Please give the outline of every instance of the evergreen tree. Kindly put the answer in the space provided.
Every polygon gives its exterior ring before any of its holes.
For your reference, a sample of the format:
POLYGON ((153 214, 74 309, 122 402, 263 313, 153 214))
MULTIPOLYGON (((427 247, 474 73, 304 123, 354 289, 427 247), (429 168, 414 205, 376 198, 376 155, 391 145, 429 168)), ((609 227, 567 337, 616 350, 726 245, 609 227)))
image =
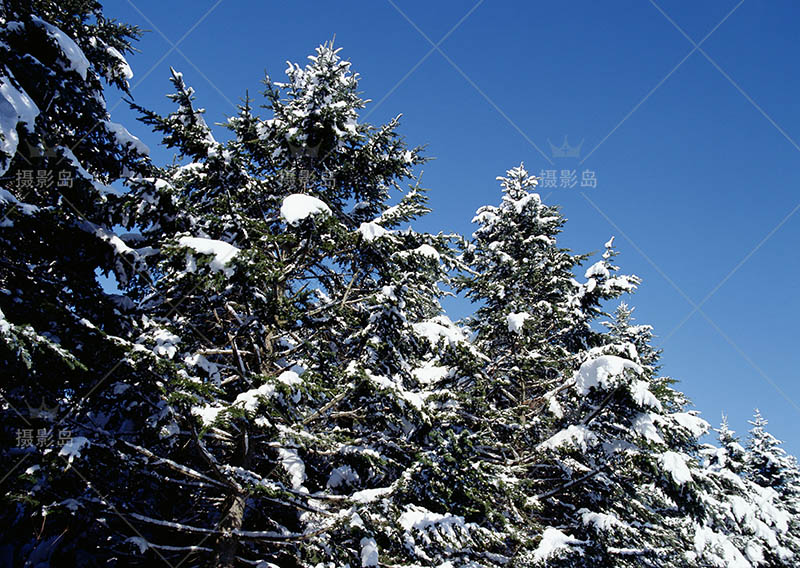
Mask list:
POLYGON ((741 476, 747 454, 724 418, 718 431, 719 448, 706 443, 701 450, 703 465, 699 481, 702 493, 704 517, 696 533, 694 541, 697 558, 713 566, 792 566, 790 551, 781 544, 782 536, 788 529, 788 517, 776 501, 774 491, 762 487, 741 476))
POLYGON ((523 559, 537 565, 591 566, 692 565, 692 558, 684 555, 696 530, 693 520, 702 515, 696 489, 697 467, 696 460, 697 438, 706 432, 707 423, 679 406, 683 396, 670 390, 668 380, 657 376, 658 352, 650 346, 651 328, 633 325, 627 305, 619 307, 602 344, 584 351, 580 367, 564 387, 547 394, 547 406, 554 418, 544 439, 536 447, 537 475, 531 477, 529 504, 544 527, 541 538, 523 559))
POLYGON ((115 380, 137 373, 134 363, 126 358, 130 347, 124 338, 130 328, 127 299, 103 289, 97 275, 112 274, 123 284, 141 266, 140 255, 121 241, 112 228, 119 221, 120 181, 147 170, 147 148, 121 125, 111 122, 104 95, 104 82, 126 94, 132 73, 124 57, 139 34, 139 29, 104 18, 99 3, 88 0, 70 2, 6 0, 0 3, 0 244, 0 363, 4 443, 0 451, 7 468, 2 512, 4 561, 11 565, 83 565, 89 562, 98 532, 97 494, 80 478, 106 472, 111 465, 99 460, 95 467, 78 467, 78 456, 92 453, 86 418, 96 410, 95 396, 115 380))
POLYGON ((800 470, 757 412, 745 450, 723 419, 718 446, 698 442, 709 428, 661 370, 652 327, 635 323, 632 309, 622 302, 611 318, 604 304, 636 289, 638 278, 618 273, 612 237, 596 263, 557 244, 565 219, 535 193, 539 181, 519 165, 500 177, 501 203, 479 209, 472 238, 413 231, 409 224, 429 212, 417 169, 426 159, 399 136, 399 116, 377 127, 359 121, 367 102, 358 91, 359 77, 331 43, 320 46, 304 66, 288 63, 286 83, 266 77, 260 110, 248 95, 225 123, 226 141, 220 143, 181 73, 171 71, 173 112, 164 116, 132 105, 177 156, 166 168, 151 165, 146 146, 108 116, 103 83, 129 96, 130 69, 124 58, 140 30, 105 18, 94 0, 0 0, 0 355, 5 474, 0 564, 27 566, 148 566, 159 564, 331 567, 352 566, 526 567, 531 566, 793 566, 800 554, 800 470), (478 305, 473 316, 454 324, 439 303, 450 284, 478 305), (101 274, 116 282, 120 291, 100 283, 101 274))
POLYGON ((431 483, 431 476, 453 464, 452 438, 435 417, 445 393, 429 373, 442 330, 439 284, 454 265, 447 236, 418 233, 400 226, 426 212, 424 191, 416 184, 393 206, 392 193, 422 160, 417 149, 408 149, 396 134, 398 119, 378 128, 356 121, 364 102, 356 95, 357 78, 331 45, 321 46, 305 68, 290 64, 288 84, 265 80, 268 120, 255 116, 249 98, 225 125, 234 135, 228 143, 217 143, 181 74, 173 71, 175 112, 165 117, 139 109, 185 163, 137 180, 128 220, 140 248, 154 251, 147 259, 151 274, 134 278, 131 290, 143 314, 138 328, 140 347, 160 357, 152 369, 164 389, 151 401, 148 422, 162 434, 147 447, 115 444, 126 460, 141 461, 138 477, 153 476, 158 485, 131 498, 119 493, 138 532, 127 537, 137 562, 146 563, 161 555, 174 560, 188 554, 219 566, 261 561, 310 567, 324 560, 357 565, 360 559, 469 558, 473 553, 462 551, 473 536, 490 542, 492 534, 463 518, 470 504, 448 502, 455 488, 431 483))
MULTIPOLYGON (((782 443, 767 430, 768 422, 756 408, 753 420, 749 422, 752 427, 749 432, 743 470, 743 475, 759 487, 763 489, 762 493, 779 508, 781 514, 786 516, 784 530, 777 536, 781 547, 772 552, 786 562, 797 558, 800 553, 800 520, 798 520, 798 507, 800 492, 800 472, 795 458, 789 455, 780 447, 782 443)), ((781 515, 776 513, 776 517, 781 515)))

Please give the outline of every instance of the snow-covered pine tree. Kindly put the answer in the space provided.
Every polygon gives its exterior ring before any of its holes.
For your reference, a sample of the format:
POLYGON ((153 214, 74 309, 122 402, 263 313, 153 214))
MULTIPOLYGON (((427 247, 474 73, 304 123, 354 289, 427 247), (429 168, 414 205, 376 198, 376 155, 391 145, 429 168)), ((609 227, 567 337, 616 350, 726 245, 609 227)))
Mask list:
POLYGON ((603 326, 608 329, 608 345, 604 352, 626 357, 649 369, 653 377, 649 388, 662 403, 669 409, 678 412, 690 404, 684 394, 672 388, 676 381, 672 378, 659 375, 660 369, 659 361, 663 350, 653 347, 653 326, 633 323, 633 316, 634 308, 628 306, 625 302, 621 302, 615 311, 613 320, 603 322, 603 326), (615 352, 621 348, 625 352, 615 352))
MULTIPOLYGON (((69 466, 82 451, 90 452, 83 419, 92 408, 95 391, 105 386, 111 373, 117 378, 136 373, 126 359, 129 348, 122 337, 128 328, 125 299, 102 289, 97 273, 113 274, 123 284, 140 262, 138 253, 125 245, 114 232, 120 180, 145 170, 147 148, 121 125, 111 122, 104 95, 104 82, 127 94, 131 71, 124 57, 139 34, 137 28, 105 19, 97 2, 84 0, 71 2, 3 0, 0 4, 0 249, 0 356, 3 430, 2 461, 7 464, 2 512, 4 561, 14 565, 40 565, 55 556, 65 565, 83 563, 96 541, 97 514, 83 505, 99 499, 69 466)), ((110 464, 100 462, 80 472, 84 475, 105 474, 110 464)))
POLYGON ((313 566, 322 561, 370 566, 377 562, 473 556, 472 538, 491 540, 491 534, 463 517, 471 501, 449 502, 457 488, 433 481, 432 474, 453 466, 452 436, 434 415, 447 401, 433 347, 458 335, 441 315, 438 285, 455 262, 448 251, 449 237, 419 233, 401 226, 426 212, 424 192, 416 184, 393 206, 393 193, 422 161, 418 149, 408 149, 397 134, 398 120, 377 128, 356 121, 364 103, 357 94, 357 78, 331 45, 321 46, 305 68, 289 64, 289 83, 266 82, 268 120, 257 117, 248 98, 227 124, 233 139, 219 144, 193 101, 194 91, 173 71, 175 112, 165 117, 139 109, 185 163, 139 179, 128 220, 139 248, 149 247, 151 276, 135 278, 131 291, 146 315, 140 323, 140 345, 163 361, 152 369, 164 387, 160 399, 151 399, 147 425, 162 434, 150 447, 114 444, 122 457, 141 460, 136 478, 154 478, 151 493, 116 495, 139 534, 124 529, 114 539, 129 538, 129 562, 147 563, 159 555, 174 560, 191 553, 199 561, 227 567, 241 561, 313 566))
POLYGON ((719 447, 707 443, 701 448, 702 468, 698 480, 703 506, 703 518, 695 533, 694 544, 697 561, 713 566, 725 567, 732 566, 792 566, 791 552, 780 543, 788 529, 788 515, 780 507, 776 500, 777 495, 772 489, 764 488, 741 476, 746 458, 746 452, 724 418, 718 431, 719 447))
POLYGON ((776 556, 789 565, 796 562, 800 555, 800 519, 798 515, 800 508, 800 471, 795 457, 790 455, 781 447, 782 443, 767 430, 768 422, 756 408, 747 441, 743 472, 744 477, 763 489, 764 498, 776 504, 786 517, 786 530, 778 535, 780 549, 772 550, 769 558, 776 556))
MULTIPOLYGON (((669 552, 669 542, 679 550, 683 533, 675 527, 658 527, 658 522, 679 524, 696 499, 692 493, 678 506, 672 500, 686 492, 682 486, 691 480, 689 469, 697 437, 705 431, 706 423, 683 409, 684 397, 670 388, 671 380, 656 376, 658 352, 648 344, 652 335, 649 326, 633 326, 628 308, 621 308, 609 334, 597 332, 590 326, 602 312, 602 302, 634 290, 638 278, 615 274, 613 238, 607 243, 601 259, 585 271, 585 283, 578 283, 572 273, 588 255, 574 255, 556 246, 556 237, 564 221, 555 209, 544 206, 534 191, 536 183, 520 166, 500 179, 505 193, 500 207, 481 208, 475 220, 481 224, 463 256, 473 272, 459 282, 471 298, 482 303, 471 323, 476 332, 475 344, 487 359, 475 392, 483 396, 485 414, 493 418, 485 422, 481 440, 503 459, 496 473, 509 482, 512 497, 508 510, 523 510, 522 517, 532 525, 522 549, 530 547, 530 554, 517 554, 521 566, 528 560, 555 561, 545 552, 558 535, 539 543, 539 527, 574 527, 573 547, 567 565, 581 557, 587 566, 598 562, 635 564, 669 552), (654 530, 640 530, 642 517, 653 521, 654 530)), ((562 533, 564 545, 571 539, 562 533)))
POLYGON ((532 477, 530 506, 546 529, 523 558, 532 565, 589 566, 694 565, 686 554, 697 526, 693 519, 703 516, 695 487, 697 439, 707 431, 708 423, 682 408, 683 395, 671 391, 668 380, 657 377, 658 353, 650 344, 652 334, 650 326, 635 326, 626 305, 618 309, 601 346, 588 349, 579 357, 584 361, 563 388, 547 395, 548 407, 554 416, 547 438, 536 446, 537 476, 532 477))
POLYGON ((771 487, 779 491, 785 487, 788 481, 787 476, 791 470, 790 458, 781 446, 782 442, 773 436, 767 429, 768 422, 761 414, 757 408, 750 423, 752 427, 749 432, 744 470, 747 477, 762 487, 771 487))

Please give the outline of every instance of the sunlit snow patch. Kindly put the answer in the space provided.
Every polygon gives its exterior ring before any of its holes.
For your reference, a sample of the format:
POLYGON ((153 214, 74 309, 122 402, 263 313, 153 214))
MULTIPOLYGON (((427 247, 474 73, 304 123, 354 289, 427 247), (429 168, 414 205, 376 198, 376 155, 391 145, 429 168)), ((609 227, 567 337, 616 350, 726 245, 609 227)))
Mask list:
POLYGON ((633 362, 614 355, 604 355, 594 359, 583 363, 575 376, 575 387, 581 395, 587 394, 592 387, 607 389, 615 387, 620 377, 623 373, 625 369, 632 369, 639 373, 643 372, 642 368, 633 362))
POLYGON ((331 214, 330 208, 321 200, 315 197, 304 194, 293 194, 284 198, 280 210, 281 217, 290 225, 295 225, 310 216, 324 213, 331 214))
POLYGON ((71 439, 63 446, 59 452, 59 456, 64 456, 68 458, 68 462, 71 464, 75 458, 80 458, 82 449, 89 444, 89 440, 84 437, 78 436, 71 439))
POLYGON ((239 249, 230 244, 223 241, 205 238, 184 236, 179 239, 179 245, 193 249, 196 253, 212 255, 215 257, 210 264, 211 270, 215 272, 221 271, 227 276, 231 276, 234 270, 226 265, 239 253, 239 249))
POLYGON ((568 535, 553 527, 549 527, 542 533, 542 538, 534 554, 534 561, 541 562, 546 560, 560 550, 567 549, 572 545, 581 544, 585 544, 585 542, 568 535))
POLYGON ((524 325, 525 321, 531 317, 529 313, 523 312, 513 313, 507 315, 506 320, 509 331, 515 333, 520 333, 524 325))
POLYGON ((374 240, 390 233, 391 232, 380 225, 374 222, 365 222, 360 224, 358 231, 362 236, 364 240, 370 242, 374 240))

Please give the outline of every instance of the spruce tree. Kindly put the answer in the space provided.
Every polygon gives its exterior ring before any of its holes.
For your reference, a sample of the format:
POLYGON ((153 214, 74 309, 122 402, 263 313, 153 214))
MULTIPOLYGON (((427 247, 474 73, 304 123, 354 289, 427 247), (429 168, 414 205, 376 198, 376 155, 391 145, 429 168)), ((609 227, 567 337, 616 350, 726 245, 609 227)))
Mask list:
POLYGON ((548 394, 548 407, 554 416, 544 440, 537 445, 538 476, 531 478, 532 498, 529 503, 545 528, 541 537, 525 558, 533 564, 583 566, 692 565, 692 559, 684 555, 696 530, 693 520, 702 514, 696 487, 697 467, 696 458, 697 438, 707 431, 707 424, 693 413, 683 411, 678 402, 684 397, 668 388, 669 380, 657 376, 658 352, 650 346, 651 327, 634 325, 626 305, 619 307, 602 345, 585 350, 581 356, 583 362, 563 388, 548 394))
POLYGON ((746 452, 724 419, 718 431, 718 447, 706 443, 701 450, 703 461, 699 483, 702 494, 704 518, 696 533, 694 541, 697 559, 713 566, 785 566, 793 565, 791 552, 781 543, 788 528, 788 516, 776 500, 777 494, 769 488, 763 488, 741 476, 746 458, 746 452))
POLYGON ((743 474, 745 478, 751 481, 763 490, 764 498, 775 504, 780 510, 773 515, 778 518, 785 516, 785 529, 778 536, 779 547, 771 551, 770 557, 777 556, 788 565, 795 561, 800 553, 800 521, 798 521, 798 507, 800 491, 800 471, 795 457, 790 455, 781 447, 782 443, 767 430, 768 422, 756 408, 747 442, 743 474))
POLYGON ((217 143, 181 74, 173 71, 175 112, 163 117, 142 109, 143 119, 163 135, 165 145, 177 148, 180 163, 136 180, 128 220, 139 247, 154 252, 146 258, 150 272, 133 279, 130 291, 143 314, 138 327, 140 348, 160 358, 152 368, 163 388, 161 398, 148 401, 154 412, 148 419, 162 436, 149 447, 115 444, 120 454, 141 462, 141 474, 155 478, 160 499, 144 492, 129 501, 127 515, 138 532, 127 536, 134 563, 192 555, 199 561, 227 567, 241 561, 310 566, 326 560, 355 565, 377 557, 391 561, 471 557, 467 544, 473 537, 491 542, 491 533, 464 518, 471 504, 449 502, 454 487, 431 483, 431 476, 453 466, 453 437, 436 417, 447 394, 431 370, 442 333, 449 333, 438 302, 446 271, 454 266, 447 236, 422 234, 402 226, 427 211, 424 192, 413 180, 412 168, 423 161, 417 148, 407 148, 397 134, 398 119, 377 128, 357 121, 365 102, 357 95, 357 78, 331 45, 323 45, 304 68, 289 64, 287 84, 265 79, 267 119, 258 118, 248 97, 225 126, 233 133, 230 142, 217 143), (413 181, 398 202, 391 204, 403 181, 413 181))
POLYGON ((127 358, 131 345, 124 340, 132 324, 125 311, 131 306, 126 299, 103 288, 97 275, 114 275, 121 284, 142 267, 140 253, 123 243, 113 229, 120 219, 121 181, 147 170, 147 148, 121 125, 111 121, 104 94, 104 83, 127 95, 132 74, 124 58, 141 32, 135 27, 105 19, 99 3, 89 0, 70 2, 4 0, 0 5, 0 244, 0 365, 2 372, 4 443, 1 452, 7 466, 2 513, 4 560, 14 565, 86 565, 102 531, 101 498, 81 476, 107 475, 114 461, 95 460, 89 427, 104 419, 96 399, 113 381, 137 374, 135 363, 127 358))

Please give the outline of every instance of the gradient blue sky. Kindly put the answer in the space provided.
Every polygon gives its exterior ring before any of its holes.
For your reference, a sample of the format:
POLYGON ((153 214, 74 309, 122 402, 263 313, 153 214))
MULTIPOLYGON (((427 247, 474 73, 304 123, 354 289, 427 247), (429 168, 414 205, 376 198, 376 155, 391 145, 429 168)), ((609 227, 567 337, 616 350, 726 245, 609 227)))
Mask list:
MULTIPOLYGON (((548 203, 559 204, 569 220, 561 242, 579 252, 597 250, 614 234, 623 270, 643 277, 641 289, 627 301, 635 307, 639 322, 652 324, 664 349, 664 372, 673 376, 714 426, 724 411, 742 436, 754 407, 759 407, 790 453, 800 453, 797 425, 800 414, 800 351, 798 347, 800 207, 800 106, 797 102, 800 6, 794 2, 718 1, 517 2, 503 1, 237 2, 233 0, 118 0, 106 3, 106 15, 150 29, 138 46, 142 52, 128 58, 134 71, 133 94, 139 104, 168 113, 169 65, 183 72, 211 122, 221 121, 246 92, 257 97, 264 71, 281 81, 287 60, 303 63, 316 46, 332 37, 362 77, 361 88, 373 102, 366 111, 374 124, 403 112, 402 132, 410 144, 427 144, 432 161, 424 167, 423 185, 431 189, 432 214, 416 228, 470 233, 473 214, 479 206, 500 200, 495 177, 523 160, 530 172, 567 169, 595 171, 598 187, 544 190, 548 203), (580 158, 552 158, 548 139, 559 146, 566 135, 574 147, 583 140, 580 158)), ((112 114, 152 147, 155 161, 168 162, 172 157, 122 103, 112 114)), ((454 320, 470 308, 463 301, 449 304, 454 320)))

